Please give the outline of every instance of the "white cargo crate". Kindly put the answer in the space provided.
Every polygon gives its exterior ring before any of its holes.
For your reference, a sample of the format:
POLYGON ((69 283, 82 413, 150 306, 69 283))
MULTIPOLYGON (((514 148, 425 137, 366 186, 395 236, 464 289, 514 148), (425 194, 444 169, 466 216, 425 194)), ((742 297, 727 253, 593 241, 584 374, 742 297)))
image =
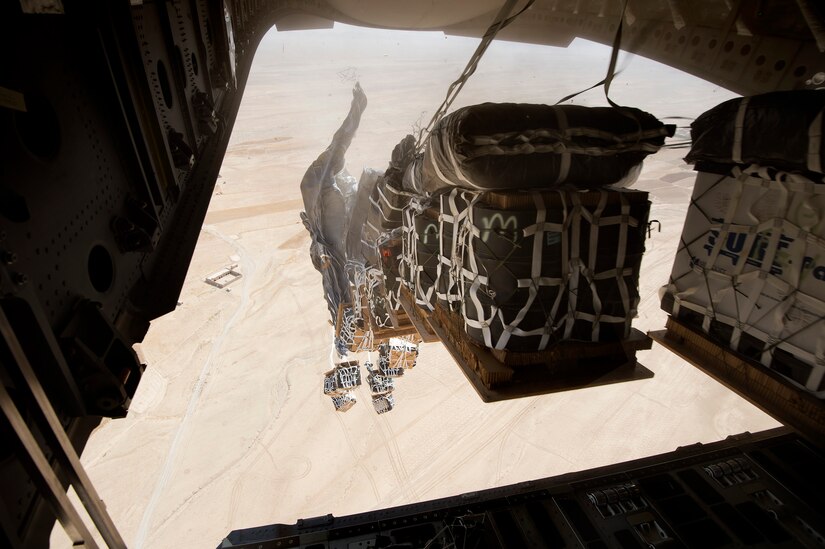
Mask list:
POLYGON ((812 181, 804 176, 751 165, 747 168, 735 168, 727 175, 699 172, 694 189, 669 283, 663 297, 663 308, 674 316, 703 330, 715 339, 777 371, 820 398, 825 398, 825 234, 825 183, 812 181))

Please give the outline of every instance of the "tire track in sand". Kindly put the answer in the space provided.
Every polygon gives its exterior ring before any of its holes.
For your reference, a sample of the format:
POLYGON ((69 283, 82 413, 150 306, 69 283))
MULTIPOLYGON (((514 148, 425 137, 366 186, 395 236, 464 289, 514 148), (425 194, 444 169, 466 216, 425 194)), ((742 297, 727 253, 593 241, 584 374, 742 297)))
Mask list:
POLYGON ((145 545, 155 511, 167 484, 171 479, 177 463, 177 456, 184 442, 187 432, 187 425, 191 417, 196 410, 211 369, 219 353, 228 334, 234 325, 241 317, 249 302, 250 292, 250 286, 249 282, 255 270, 255 263, 248 255, 243 247, 236 241, 226 236, 212 226, 203 226, 204 231, 228 243, 240 257, 246 276, 242 277, 242 285, 241 300, 230 318, 224 325, 218 337, 214 340, 208 356, 199 373, 186 410, 176 430, 170 446, 159 477, 143 515, 133 544, 136 549, 142 549, 145 545))
MULTIPOLYGON (((465 445, 468 450, 465 455, 452 466, 436 477, 431 479, 420 488, 420 493, 427 497, 426 494, 435 487, 441 484, 455 472, 476 456, 482 450, 499 439, 502 433, 509 431, 518 422, 522 419, 533 406, 538 397, 532 397, 522 409, 493 433, 487 437, 485 441, 479 445, 465 445)), ((472 439, 474 435, 483 429, 483 425, 473 430, 473 432, 466 435, 472 439)))

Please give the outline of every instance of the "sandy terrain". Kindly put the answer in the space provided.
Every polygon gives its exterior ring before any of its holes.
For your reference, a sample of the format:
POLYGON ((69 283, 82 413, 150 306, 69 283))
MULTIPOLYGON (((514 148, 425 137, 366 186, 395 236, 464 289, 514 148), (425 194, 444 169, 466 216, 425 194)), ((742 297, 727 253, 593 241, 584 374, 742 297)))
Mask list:
MULTIPOLYGON (((177 310, 153 323, 142 349, 148 368, 126 420, 105 421, 92 437, 82 459, 126 542, 136 548, 215 547, 230 530, 330 513, 339 515, 460 493, 607 464, 672 450, 681 445, 719 440, 731 434, 774 427, 776 422, 660 346, 640 354, 639 361, 656 374, 652 379, 484 405, 440 344, 422 344, 418 367, 398 383, 395 411, 379 417, 373 412, 366 387, 357 392, 360 403, 346 414, 334 413, 330 400, 321 393, 322 373, 329 368, 331 332, 318 273, 313 270, 307 251, 309 239, 297 216, 301 208, 298 184, 306 167, 325 146, 348 109, 351 86, 357 76, 370 101, 348 159, 348 168, 356 177, 363 167, 385 168, 392 147, 417 123, 425 123, 474 49, 475 40, 437 35, 339 29, 267 36, 258 52, 231 142, 177 310), (203 277, 230 263, 237 263, 244 276, 226 291, 204 284, 203 277)), ((609 54, 608 48, 577 42, 568 49, 495 43, 455 106, 486 101, 550 102, 602 79, 609 54)), ((650 238, 641 276, 642 303, 635 326, 643 330, 662 328, 665 319, 656 292, 666 282, 691 191, 693 173, 681 160, 685 150, 668 150, 649 159, 637 187, 652 192, 652 217, 661 221, 663 230, 650 238)), ((659 116, 695 116, 733 94, 652 62, 635 57, 619 63, 627 68, 614 84, 613 100, 643 108, 659 116)), ((605 104, 600 91, 576 98, 575 103, 605 104)), ((66 546, 58 526, 53 546, 66 546)))

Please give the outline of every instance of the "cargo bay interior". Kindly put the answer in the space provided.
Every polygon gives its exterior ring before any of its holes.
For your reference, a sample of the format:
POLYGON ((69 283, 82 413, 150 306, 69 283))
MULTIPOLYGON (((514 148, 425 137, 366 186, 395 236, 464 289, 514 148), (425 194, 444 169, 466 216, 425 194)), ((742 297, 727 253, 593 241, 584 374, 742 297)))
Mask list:
MULTIPOLYGON (((427 12, 418 3, 322 2, 133 2, 127 5, 21 2, 4 6, 3 132, 2 231, 2 340, 4 435, 2 532, 10 546, 47 546, 51 524, 58 520, 72 541, 123 547, 124 541, 76 456, 101 418, 124 417, 141 381, 151 377, 132 345, 144 338, 150 321, 181 306, 181 289, 207 214, 258 43, 273 24, 280 30, 331 26, 332 21, 361 25, 442 30, 448 35, 481 36, 500 8, 499 3, 445 3, 427 12), (69 484, 78 497, 64 496, 69 484)), ((693 188, 694 202, 711 226, 687 239, 681 256, 664 258, 675 274, 661 304, 672 315, 666 326, 645 326, 650 335, 767 411, 790 429, 683 450, 677 454, 537 481, 360 515, 302 520, 293 525, 238 530, 228 535, 222 546, 346 546, 349 542, 447 546, 447 536, 482 546, 632 546, 643 544, 723 545, 784 543, 790 546, 821 543, 822 519, 815 506, 822 439, 822 407, 815 375, 821 380, 822 339, 814 337, 791 342, 798 327, 777 338, 753 341, 737 316, 740 292, 727 292, 723 276, 702 279, 712 287, 692 301, 684 293, 699 270, 691 263, 693 238, 708 235, 714 273, 723 274, 723 261, 744 269, 741 292, 754 292, 748 307, 779 296, 787 306, 762 333, 815 321, 804 315, 816 305, 807 289, 779 285, 777 253, 817 280, 817 258, 784 238, 816 245, 816 222, 805 221, 807 204, 816 204, 816 116, 788 134, 787 101, 779 101, 777 135, 789 157, 776 157, 740 143, 739 157, 696 157, 707 166, 693 188), (762 203, 794 205, 797 218, 769 219, 774 232, 740 228, 753 222, 717 195, 728 183, 747 201, 750 190, 780 196, 762 203), (810 348, 774 365, 783 344, 810 348), (719 173, 718 165, 735 164, 740 171, 719 173), (731 256, 744 248, 751 252, 746 262, 731 256), (792 311, 795 303, 808 307, 803 313, 792 311), (801 145, 803 163, 794 164, 801 145)), ((622 48, 682 69, 751 98, 755 111, 736 104, 727 119, 711 119, 711 128, 747 127, 748 113, 773 108, 757 96, 775 90, 811 90, 822 84, 822 16, 811 2, 724 3, 707 1, 690 8, 678 2, 536 2, 501 32, 499 38, 565 46, 576 36, 611 44, 619 21, 625 22, 622 48)), ((456 337, 425 308, 403 308, 411 324, 416 312, 442 342, 456 337)), ((245 282, 247 265, 227 262, 217 279, 230 290, 245 282)), ((712 143, 695 154, 727 154, 725 143, 712 143)), ((393 148, 385 142, 384 163, 393 148)), ((251 524, 238 517, 238 529, 251 524)))

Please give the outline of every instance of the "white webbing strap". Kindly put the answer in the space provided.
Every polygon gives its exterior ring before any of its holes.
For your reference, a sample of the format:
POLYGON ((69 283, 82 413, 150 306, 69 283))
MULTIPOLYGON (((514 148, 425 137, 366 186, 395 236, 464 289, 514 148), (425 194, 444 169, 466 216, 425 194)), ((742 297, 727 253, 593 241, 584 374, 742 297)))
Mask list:
POLYGON ((599 319, 601 315, 601 311, 602 305, 595 282, 596 265, 597 257, 596 251, 598 247, 600 220, 607 202, 607 194, 603 189, 599 189, 599 201, 595 211, 590 215, 586 215, 586 219, 590 222, 589 239, 588 268, 586 274, 591 290, 593 313, 595 319, 592 326, 591 337, 591 341, 598 341, 600 324, 599 319))
POLYGON ((445 241, 444 234, 445 222, 449 216, 451 222, 453 216, 444 213, 444 197, 439 197, 440 209, 438 220, 439 226, 439 248, 437 269, 436 282, 436 298, 443 301, 448 302, 447 293, 449 290, 449 279, 445 285, 445 292, 441 292, 438 287, 442 285, 443 276, 449 276, 449 270, 452 263, 451 259, 452 251, 449 258, 445 255, 445 241))
MULTIPOLYGON (((558 184, 565 181, 568 175, 571 161, 571 155, 569 151, 566 150, 561 153, 561 157, 556 184, 558 184)), ((556 116, 559 130, 566 139, 568 124, 567 117, 562 108, 555 106, 552 109, 556 116)))
MULTIPOLYGON (((448 145, 440 147, 445 150, 454 173, 467 187, 475 189, 484 189, 466 177, 461 169, 457 158, 452 148, 448 145)), ((444 175, 440 169, 438 160, 435 156, 435 148, 431 142, 424 152, 427 157, 427 163, 434 169, 437 176, 441 181, 449 187, 455 187, 458 182, 444 175)))
POLYGON ((399 272, 402 279, 402 283, 412 290, 413 294, 417 301, 418 286, 416 277, 417 265, 417 239, 415 230, 413 205, 409 204, 403 211, 402 240, 402 258, 399 267, 399 272))
POLYGON ((808 146, 807 165, 808 169, 814 172, 821 173, 822 171, 821 151, 823 127, 823 111, 820 111, 811 124, 808 129, 808 146))
POLYGON ((570 267, 570 275, 568 297, 568 312, 565 323, 564 338, 568 339, 571 337, 575 322, 575 312, 577 308, 577 298, 580 275, 583 267, 580 257, 580 243, 581 209, 582 211, 579 195, 575 193, 571 193, 572 203, 572 209, 570 217, 571 239, 571 247, 570 254, 568 259, 570 267))
POLYGON ((458 249, 454 252, 453 263, 459 274, 458 290, 461 296, 461 310, 464 321, 467 326, 481 330, 486 347, 492 348, 493 344, 491 339, 490 324, 498 312, 495 306, 488 316, 484 316, 484 309, 478 297, 478 292, 482 285, 486 288, 488 284, 488 277, 480 275, 474 248, 474 238, 480 238, 480 231, 474 222, 474 206, 480 198, 480 193, 473 197, 466 210, 467 214, 460 226, 461 235, 458 241, 458 249), (467 303, 467 293, 479 317, 478 320, 468 318, 466 307, 467 303), (470 289, 465 289, 465 280, 471 280, 470 289), (464 257, 468 259, 468 266, 464 267, 464 257))
MULTIPOLYGON (((397 223, 385 215, 384 211, 380 204, 371 197, 370 196, 369 200, 371 204, 378 212, 383 220, 387 221, 389 223, 397 223)), ((402 211, 403 209, 398 208, 394 208, 387 202, 388 205, 395 210, 402 211)), ((379 234, 382 230, 378 230, 379 234)))
POLYGON ((460 228, 467 215, 467 208, 459 208, 457 198, 461 199, 465 205, 472 200, 470 191, 462 191, 458 189, 452 189, 448 195, 442 195, 440 199, 441 207, 439 218, 440 251, 439 260, 439 281, 444 277, 445 292, 438 292, 437 297, 449 304, 460 300, 460 293, 457 287, 460 280, 460 269, 456 269, 456 265, 460 265, 460 259, 456 260, 454 256, 459 248, 458 243, 460 228), (444 237, 446 224, 450 224, 451 230, 451 237, 449 243, 445 242, 444 237), (449 250, 444 248, 449 244, 449 250))
POLYGON ((630 217, 630 205, 625 195, 621 193, 620 197, 621 203, 621 220, 619 224, 619 243, 616 258, 616 280, 623 306, 626 321, 625 326, 624 337, 630 336, 630 320, 636 316, 639 299, 638 295, 631 303, 630 294, 625 277, 634 275, 631 268, 623 268, 627 260, 626 256, 629 233, 629 227, 637 227, 639 221, 630 217))
MULTIPOLYGON (((434 310, 434 302, 433 297, 435 296, 440 268, 440 260, 436 265, 437 272, 435 280, 427 282, 430 286, 424 289, 426 285, 422 281, 422 276, 426 276, 424 265, 420 264, 419 259, 419 250, 418 248, 419 240, 422 236, 427 239, 431 233, 427 232, 430 226, 435 227, 438 232, 437 226, 433 224, 427 226, 421 235, 415 229, 415 217, 423 214, 419 211, 416 216, 412 216, 411 223, 413 227, 413 231, 411 235, 412 243, 412 249, 411 272, 414 273, 414 282, 416 303, 430 310, 434 310)), ((436 232, 435 237, 440 241, 440 235, 436 232)))
POLYGON ((746 174, 739 176, 740 183, 734 190, 728 201, 728 207, 722 219, 722 223, 718 225, 718 235, 707 261, 707 265, 714 265, 719 255, 726 245, 731 231, 731 224, 736 212, 743 190, 742 180, 747 178, 746 174))
MULTIPOLYGON (((498 315, 503 326, 503 330, 496 344, 495 349, 504 349, 510 338, 511 333, 517 328, 531 308, 538 293, 538 287, 540 283, 542 267, 542 257, 544 234, 543 230, 533 233, 533 240, 530 282, 528 286, 528 298, 518 312, 512 323, 506 323, 502 314, 498 315)), ((539 193, 533 192, 531 194, 536 210, 536 226, 544 226, 546 211, 544 201, 539 193)), ((543 348, 549 338, 549 333, 546 322, 539 347, 543 348)), ((548 318, 548 323, 552 323, 552 318, 548 318)), ((521 282, 519 279, 519 287, 522 287, 521 282)))
MULTIPOLYGON (((376 189, 384 203, 392 210, 397 211, 403 211, 404 207, 398 207, 394 206, 385 193, 383 187, 392 188, 387 186, 381 185, 377 185, 376 189)), ((396 195, 403 196, 404 193, 395 192, 396 195)))
MULTIPOLYGON (((586 146, 574 144, 569 140, 545 143, 519 142, 506 145, 489 145, 477 146, 472 149, 465 159, 474 159, 479 157, 488 156, 527 155, 536 153, 572 154, 595 157, 608 157, 631 152, 639 152, 654 153, 659 150, 660 146, 645 142, 619 143, 607 146, 586 146)), ((468 183, 476 188, 481 188, 473 183, 468 183)))
POLYGON ((732 151, 731 155, 733 163, 742 163, 742 148, 744 128, 744 123, 746 112, 750 97, 743 97, 739 106, 735 120, 734 135, 734 140, 732 146, 732 151))
POLYGON ((571 144, 570 137, 583 137, 603 140, 619 146, 623 144, 636 145, 641 140, 667 136, 668 132, 667 127, 661 127, 622 134, 590 127, 568 127, 568 122, 563 110, 554 105, 553 109, 558 121, 558 128, 543 128, 525 129, 486 135, 473 135, 465 137, 473 147, 468 153, 468 158, 473 158, 479 155, 472 152, 478 147, 492 146, 509 147, 501 142, 512 142, 516 144, 526 144, 534 141, 545 142, 553 140, 571 144))

